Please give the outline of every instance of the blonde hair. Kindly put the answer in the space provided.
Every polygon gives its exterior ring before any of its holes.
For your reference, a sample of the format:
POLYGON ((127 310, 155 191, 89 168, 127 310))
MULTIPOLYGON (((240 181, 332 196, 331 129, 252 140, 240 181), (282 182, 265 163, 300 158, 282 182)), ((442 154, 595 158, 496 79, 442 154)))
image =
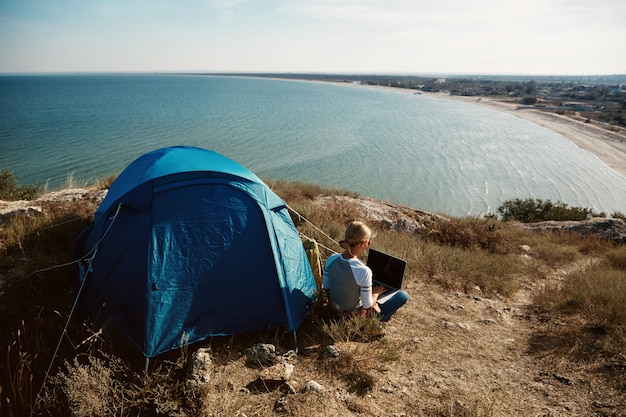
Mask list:
POLYGON ((353 221, 348 224, 345 232, 345 236, 344 240, 340 241, 339 243, 342 248, 348 250, 349 253, 353 253, 350 250, 351 247, 365 241, 369 241, 373 237, 373 233, 371 229, 366 225, 362 222, 358 221, 353 221))

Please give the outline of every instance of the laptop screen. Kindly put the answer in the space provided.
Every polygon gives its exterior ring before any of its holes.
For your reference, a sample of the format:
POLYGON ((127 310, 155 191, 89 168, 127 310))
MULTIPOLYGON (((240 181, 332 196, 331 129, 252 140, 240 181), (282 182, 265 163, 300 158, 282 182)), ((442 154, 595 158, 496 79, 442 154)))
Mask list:
POLYGON ((370 248, 367 260, 367 266, 373 271, 373 280, 387 287, 395 289, 401 289, 403 278, 406 266, 406 261, 400 259, 376 250, 370 248))

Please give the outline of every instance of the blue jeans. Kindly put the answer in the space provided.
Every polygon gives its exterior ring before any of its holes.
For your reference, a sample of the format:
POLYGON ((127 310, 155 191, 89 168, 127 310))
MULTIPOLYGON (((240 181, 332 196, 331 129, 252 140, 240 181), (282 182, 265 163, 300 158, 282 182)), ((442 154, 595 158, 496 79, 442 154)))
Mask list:
POLYGON ((392 295, 384 303, 379 305, 381 312, 379 315, 379 319, 384 322, 388 321, 394 313, 408 301, 410 297, 408 293, 404 291, 399 290, 392 295))

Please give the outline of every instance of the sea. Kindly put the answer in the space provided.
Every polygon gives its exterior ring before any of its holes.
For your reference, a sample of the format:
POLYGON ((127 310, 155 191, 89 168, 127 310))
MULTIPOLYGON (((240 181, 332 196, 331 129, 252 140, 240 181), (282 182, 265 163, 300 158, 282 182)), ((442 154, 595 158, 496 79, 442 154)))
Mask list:
POLYGON ((121 172, 130 162, 153 149, 180 144, 210 149, 236 161, 265 180, 303 181, 352 191, 362 195, 423 210, 455 216, 481 216, 495 213, 504 200, 534 198, 584 207, 609 214, 626 212, 626 177, 607 166, 593 154, 582 149, 564 137, 531 122, 485 106, 428 95, 341 83, 329 83, 243 77, 152 74, 80 74, 72 75, 0 75, 0 170, 11 170, 21 185, 38 184, 49 191, 69 184, 88 185, 121 172))

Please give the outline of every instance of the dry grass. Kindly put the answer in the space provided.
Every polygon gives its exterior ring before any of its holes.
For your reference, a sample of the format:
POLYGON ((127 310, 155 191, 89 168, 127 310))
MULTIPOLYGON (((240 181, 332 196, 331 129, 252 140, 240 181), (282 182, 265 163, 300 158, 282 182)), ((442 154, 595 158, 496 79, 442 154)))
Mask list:
POLYGON ((609 331, 626 325, 626 271, 618 270, 602 265, 597 265, 583 270, 577 271, 569 275, 561 290, 558 298, 557 307, 566 311, 580 313, 587 321, 589 325, 609 331))
POLYGON ((626 270, 626 249, 625 245, 620 247, 616 248, 606 251, 604 255, 608 263, 611 267, 622 271, 626 270))
MULTIPOLYGON (((540 234, 491 219, 468 218, 433 224, 417 234, 389 232, 380 224, 371 222, 377 233, 373 246, 407 260, 407 288, 412 300, 386 325, 366 316, 342 321, 326 317, 316 307, 298 331, 298 355, 294 358, 293 395, 276 390, 251 394, 245 388, 260 372, 245 363, 245 351, 257 343, 272 343, 281 354, 294 349, 293 338, 276 328, 264 333, 209 339, 206 344, 212 353, 213 367, 210 384, 192 389, 185 384, 188 351, 173 352, 153 361, 149 374, 142 373, 144 362, 130 353, 118 351, 100 339, 96 331, 70 324, 34 415, 199 416, 265 416, 390 415, 446 417, 528 415, 626 415, 625 337, 625 249, 602 241, 561 234, 540 234), (326 388, 323 394, 300 391, 304 384, 312 379, 326 388), (332 344, 342 353, 336 357, 324 357, 323 352, 332 344)), ((45 206, 43 217, 15 218, 0 228, 1 314, 0 337, 3 359, 0 363, 0 414, 10 416, 29 415, 72 305, 74 272, 71 266, 34 272, 74 260, 73 242, 96 208, 90 200, 45 206)), ((347 221, 366 217, 358 208, 339 203, 320 211, 311 203, 320 194, 356 195, 345 191, 325 189, 312 185, 271 182, 272 187, 297 211, 334 240, 341 239, 347 221)), ((334 243, 298 216, 293 216, 299 230, 335 251, 334 243)))

